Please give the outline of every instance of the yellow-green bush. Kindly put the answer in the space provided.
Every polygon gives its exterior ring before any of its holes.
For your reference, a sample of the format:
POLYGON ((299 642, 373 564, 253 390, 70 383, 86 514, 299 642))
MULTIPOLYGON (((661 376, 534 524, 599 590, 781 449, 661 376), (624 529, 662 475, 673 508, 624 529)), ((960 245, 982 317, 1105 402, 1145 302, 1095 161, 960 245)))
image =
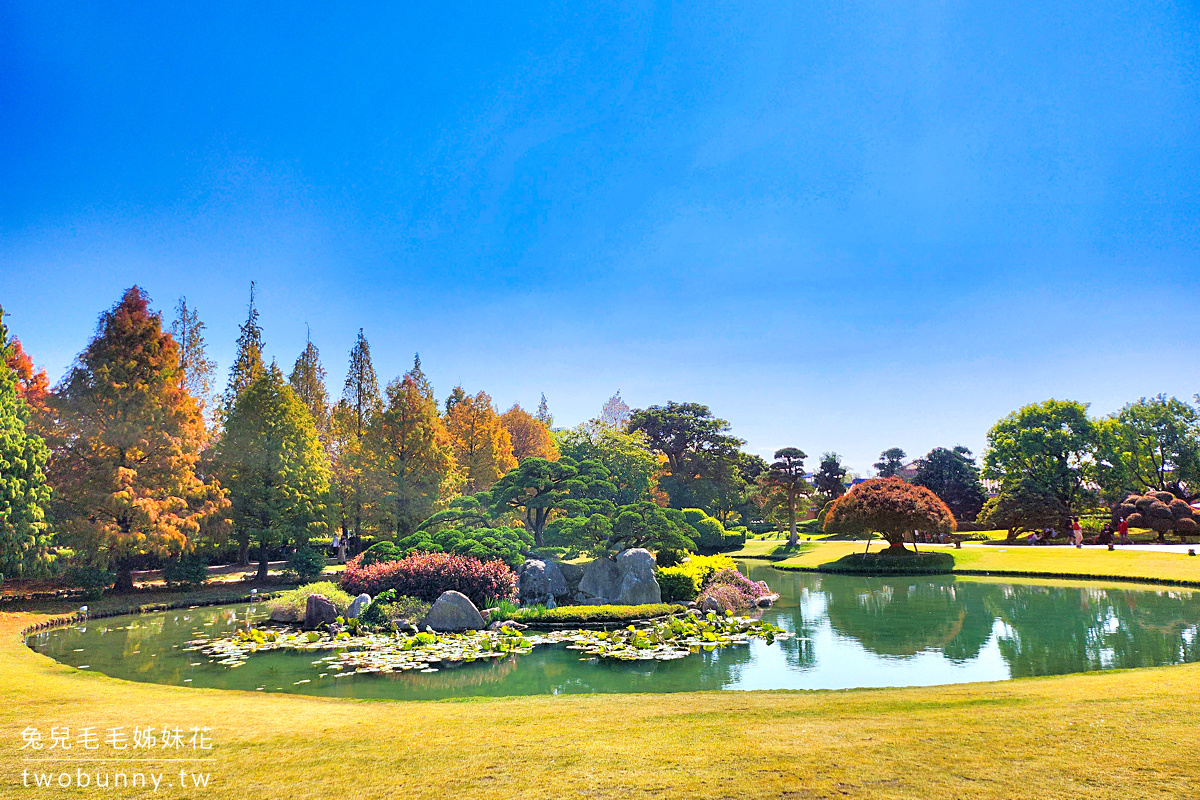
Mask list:
POLYGON ((664 600, 691 600, 695 598, 708 580, 717 572, 726 569, 736 569, 736 562, 728 556, 718 554, 710 556, 692 555, 677 566, 656 569, 656 574, 664 600))

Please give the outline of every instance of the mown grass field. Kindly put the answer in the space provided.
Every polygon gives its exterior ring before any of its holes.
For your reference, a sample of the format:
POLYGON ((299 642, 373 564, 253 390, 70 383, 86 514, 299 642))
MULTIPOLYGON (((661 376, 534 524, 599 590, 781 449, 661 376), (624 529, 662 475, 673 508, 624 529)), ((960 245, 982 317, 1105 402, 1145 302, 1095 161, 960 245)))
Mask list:
MULTIPOLYGON (((22 786, 21 733, 26 727, 91 726, 210 726, 215 745, 208 789, 179 789, 177 764, 154 770, 167 773, 160 788, 109 794, 122 797, 471 798, 694 798, 1183 798, 1200 792, 1191 746, 1200 730, 1192 710, 1200 665, 929 688, 806 692, 723 692, 662 695, 609 695, 481 699, 429 703, 362 701, 192 689, 122 681, 60 665, 25 648, 18 633, 24 626, 69 607, 43 605, 32 611, 0 614, 0 736, 9 755, 0 764, 0 797, 92 797, 98 790, 33 790, 22 786)), ((1186 556, 1148 553, 1047 552, 1023 548, 1018 563, 1044 557, 1040 565, 1097 563, 1150 577, 1193 574, 1186 556)), ((855 544, 816 545, 793 560, 829 560, 855 544)), ((119 607, 120 597, 92 603, 93 608, 119 607)), ((979 547, 981 558, 1007 555, 979 547)), ((164 598, 137 596, 139 604, 164 598)))
MULTIPOLYGON (((1099 548, 1004 546, 965 546, 960 549, 938 545, 918 545, 919 550, 950 552, 955 560, 955 570, 1068 575, 1110 576, 1115 578, 1200 582, 1200 558, 1176 552, 1117 549, 1113 551, 1099 548)), ((773 562, 775 567, 785 569, 813 569, 853 552, 863 552, 866 542, 835 541, 809 544, 801 554, 773 562)), ((736 558, 761 557, 755 550, 744 549, 728 554, 736 558)), ((876 552, 882 544, 875 541, 870 548, 876 552)), ((761 542, 748 542, 746 546, 766 544, 761 542)))

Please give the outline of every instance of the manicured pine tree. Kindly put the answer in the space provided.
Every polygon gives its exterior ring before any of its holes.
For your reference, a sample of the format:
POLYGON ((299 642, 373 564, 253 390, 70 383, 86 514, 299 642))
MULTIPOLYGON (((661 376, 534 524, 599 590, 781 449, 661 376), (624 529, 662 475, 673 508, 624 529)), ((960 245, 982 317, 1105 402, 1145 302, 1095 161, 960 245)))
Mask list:
POLYGON ((147 295, 136 286, 129 289, 115 307, 101 316, 97 332, 52 399, 57 422, 49 474, 56 498, 55 517, 62 538, 97 564, 116 567, 118 589, 131 589, 133 560, 145 554, 168 555, 182 552, 199 529, 201 521, 228 505, 216 480, 199 477, 196 467, 207 437, 200 407, 184 386, 177 343, 162 327, 161 315, 151 312, 147 295))
POLYGON ((227 416, 224 435, 218 446, 218 459, 232 502, 233 523, 239 538, 257 545, 259 552, 258 579, 266 579, 271 548, 284 544, 306 545, 311 537, 326 534, 330 473, 329 465, 310 414, 273 363, 241 393, 227 416))
POLYGON ((778 449, 774 454, 775 461, 761 475, 759 482, 769 495, 773 495, 779 506, 786 510, 789 527, 789 545, 795 547, 798 543, 798 534, 796 520, 799 503, 814 491, 805 477, 804 464, 807 455, 796 447, 778 449))
POLYGON ((46 563, 45 554, 49 539, 46 511, 50 501, 50 488, 46 482, 45 469, 50 453, 42 439, 29 428, 31 410, 19 393, 17 375, 8 365, 16 351, 3 320, 4 312, 0 307, 0 580, 38 575, 44 570, 46 563))

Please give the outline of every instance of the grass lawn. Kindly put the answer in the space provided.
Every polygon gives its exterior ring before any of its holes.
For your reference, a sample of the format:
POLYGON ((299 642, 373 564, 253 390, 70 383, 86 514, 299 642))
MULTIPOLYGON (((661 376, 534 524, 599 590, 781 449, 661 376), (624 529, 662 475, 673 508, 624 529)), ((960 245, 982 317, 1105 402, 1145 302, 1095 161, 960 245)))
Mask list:
POLYGON ((540 697, 424 703, 354 701, 181 688, 120 681, 62 666, 23 647, 17 632, 40 614, 0 613, 0 725, 9 753, 0 770, 0 797, 86 796, 86 791, 35 792, 22 786, 21 731, 27 727, 80 726, 211 726, 215 761, 202 767, 213 776, 207 791, 180 792, 177 765, 170 765, 157 797, 416 798, 703 797, 1040 798, 1176 798, 1195 795, 1200 785, 1188 745, 1200 730, 1191 711, 1200 665, 995 683, 901 690, 540 697))
MULTIPOLYGON (((22 787, 21 731, 32 725, 47 734, 50 727, 174 726, 212 728, 211 785, 205 790, 180 791, 177 764, 169 765, 161 789, 114 794, 123 797, 442 798, 676 797, 831 798, 1181 798, 1200 793, 1200 780, 1189 745, 1200 733, 1193 708, 1199 665, 926 688, 804 692, 722 692, 652 695, 583 695, 429 702, 358 701, 183 688, 121 681, 58 664, 25 648, 18 633, 24 626, 74 607, 45 603, 30 611, 0 613, 0 731, 10 756, 0 761, 0 798, 93 796, 86 790, 38 791, 22 787)), ((1200 581, 1200 560, 1170 553, 981 547, 949 551, 967 568, 1075 572, 1200 581)), ((863 547, 862 543, 815 544, 786 564, 812 567, 863 547)), ((118 607, 129 598, 111 597, 90 604, 94 609, 118 607)), ((136 604, 183 598, 141 593, 136 604)), ((209 597, 229 592, 219 585, 193 595, 209 597)))
MULTIPOLYGON (((1076 549, 1072 547, 986 546, 965 546, 961 549, 945 546, 918 544, 920 550, 950 552, 955 560, 955 570, 984 570, 994 572, 1015 572, 1069 575, 1087 575, 1200 582, 1200 557, 1190 557, 1183 553, 1134 550, 1076 549)), ((866 542, 831 542, 812 545, 806 552, 776 563, 776 568, 814 569, 821 564, 833 561, 851 552, 862 552, 866 542)), ((880 542, 872 543, 872 550, 879 548, 880 542)))

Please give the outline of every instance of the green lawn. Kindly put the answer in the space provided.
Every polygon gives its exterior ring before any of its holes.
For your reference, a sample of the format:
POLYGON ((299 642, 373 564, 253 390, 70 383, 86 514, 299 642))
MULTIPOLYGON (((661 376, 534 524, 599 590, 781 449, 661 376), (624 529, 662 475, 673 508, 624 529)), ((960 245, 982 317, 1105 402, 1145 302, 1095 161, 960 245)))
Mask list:
MULTIPOLYGON (((804 692, 719 692, 658 695, 577 695, 419 703, 345 700, 183 688, 121 681, 61 665, 24 647, 18 632, 26 625, 74 606, 42 604, 34 611, 0 613, 0 731, 11 754, 0 762, 0 798, 95 796, 84 791, 35 792, 22 786, 21 733, 26 727, 81 726, 211 726, 215 747, 208 790, 181 792, 174 764, 160 791, 131 792, 120 797, 244 798, 249 795, 296 798, 562 798, 1013 798, 1175 798, 1196 796, 1200 783, 1190 745, 1200 733, 1193 706, 1200 665, 927 688, 804 692)), ((971 567, 1100 572, 1102 567, 1114 575, 1200 580, 1200 559, 1161 553, 982 547, 951 551, 971 567)), ((786 563, 810 567, 862 546, 861 542, 815 545, 786 563)), ((118 608, 121 597, 91 603, 93 608, 118 608)), ((138 595, 138 604, 182 597, 138 595)), ((216 586, 199 594, 210 597, 228 589, 216 586)))
MULTIPOLYGON (((955 570, 975 570, 1005 573, 1035 573, 1039 574, 1107 576, 1120 578, 1200 582, 1200 557, 1190 557, 1183 553, 1133 550, 1076 549, 1072 547, 987 546, 964 546, 961 550, 946 546, 918 545, 919 550, 937 550, 951 553, 955 560, 955 570)), ((834 561, 851 552, 862 552, 866 542, 830 542, 815 544, 804 553, 776 563, 776 567, 786 569, 814 569, 823 563, 834 561)), ((872 543, 872 550, 879 548, 881 543, 872 543)))

